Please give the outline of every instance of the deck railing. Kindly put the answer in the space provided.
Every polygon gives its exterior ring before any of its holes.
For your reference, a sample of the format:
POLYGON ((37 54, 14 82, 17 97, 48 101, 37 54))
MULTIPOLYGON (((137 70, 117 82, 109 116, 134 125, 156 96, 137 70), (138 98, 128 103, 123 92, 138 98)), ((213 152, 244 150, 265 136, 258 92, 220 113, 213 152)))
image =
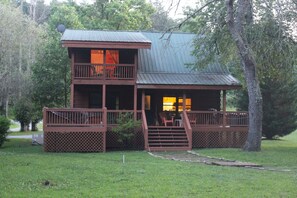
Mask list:
POLYGON ((75 63, 74 66, 74 74, 73 74, 75 79, 82 79, 113 80, 133 80, 135 77, 135 65, 133 64, 99 64, 79 63, 75 63))
POLYGON ((185 129, 186 132, 189 145, 189 149, 192 149, 192 129, 190 121, 186 112, 184 110, 182 113, 183 121, 183 125, 185 129))
POLYGON ((236 126, 240 127, 243 126, 247 127, 248 125, 248 112, 242 111, 229 111, 225 113, 225 116, 223 111, 189 111, 191 112, 187 112, 191 125, 198 126, 221 126, 219 127, 226 126, 231 127, 231 126, 235 127, 236 126))
POLYGON ((105 124, 103 113, 104 115, 104 110, 102 109, 86 109, 76 108, 72 109, 50 108, 45 108, 44 111, 45 114, 44 119, 44 123, 45 122, 47 126, 60 126, 67 127, 72 126, 70 127, 76 126, 81 127, 79 126, 84 126, 97 125, 104 126, 104 122, 105 124))
MULTIPOLYGON (((107 110, 107 124, 110 125, 116 125, 118 124, 118 120, 122 114, 128 114, 129 118, 134 119, 134 111, 132 110, 107 110)), ((141 111, 137 111, 137 112, 136 116, 137 120, 141 120, 141 111)))

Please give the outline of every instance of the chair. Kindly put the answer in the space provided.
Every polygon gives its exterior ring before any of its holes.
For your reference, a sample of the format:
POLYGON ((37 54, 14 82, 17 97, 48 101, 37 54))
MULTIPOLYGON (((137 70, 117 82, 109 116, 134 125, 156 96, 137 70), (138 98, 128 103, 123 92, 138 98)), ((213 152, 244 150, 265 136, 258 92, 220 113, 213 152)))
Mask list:
POLYGON ((195 114, 188 114, 188 118, 191 125, 192 124, 196 125, 196 119, 197 121, 196 116, 195 114))
POLYGON ((164 124, 166 127, 167 125, 167 123, 171 123, 172 127, 173 126, 174 120, 172 116, 171 119, 167 119, 166 113, 164 112, 160 112, 159 115, 161 119, 163 125, 164 124))

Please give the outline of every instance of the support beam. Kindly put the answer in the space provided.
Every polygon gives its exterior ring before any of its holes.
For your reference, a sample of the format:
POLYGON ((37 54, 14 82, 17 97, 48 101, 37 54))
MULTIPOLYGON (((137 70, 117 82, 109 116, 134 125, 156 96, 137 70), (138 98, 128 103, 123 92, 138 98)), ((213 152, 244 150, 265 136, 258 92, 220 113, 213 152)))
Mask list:
POLYGON ((226 125, 226 90, 223 90, 223 127, 227 126, 226 125))
POLYGON ((74 108, 74 81, 73 83, 74 77, 74 61, 75 57, 73 56, 75 56, 73 50, 71 53, 71 85, 70 100, 70 107, 73 108, 74 108))
POLYGON ((144 110, 145 110, 145 92, 146 91, 142 90, 142 104, 141 109, 144 110))
POLYGON ((134 120, 137 120, 137 88, 135 84, 134 87, 134 120))
POLYGON ((187 93, 183 92, 183 111, 186 111, 186 94, 187 93))
POLYGON ((102 108, 105 108, 106 106, 106 84, 103 84, 102 87, 102 108))

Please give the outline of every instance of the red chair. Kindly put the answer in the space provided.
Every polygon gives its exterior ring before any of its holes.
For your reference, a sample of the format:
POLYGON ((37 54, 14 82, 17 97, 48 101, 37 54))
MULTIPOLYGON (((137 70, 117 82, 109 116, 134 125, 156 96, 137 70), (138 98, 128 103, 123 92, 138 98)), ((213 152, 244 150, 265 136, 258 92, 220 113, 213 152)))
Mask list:
POLYGON ((160 112, 159 115, 161 119, 163 125, 164 124, 166 127, 168 123, 172 125, 173 127, 174 119, 172 116, 171 119, 167 119, 166 113, 164 112, 160 112))

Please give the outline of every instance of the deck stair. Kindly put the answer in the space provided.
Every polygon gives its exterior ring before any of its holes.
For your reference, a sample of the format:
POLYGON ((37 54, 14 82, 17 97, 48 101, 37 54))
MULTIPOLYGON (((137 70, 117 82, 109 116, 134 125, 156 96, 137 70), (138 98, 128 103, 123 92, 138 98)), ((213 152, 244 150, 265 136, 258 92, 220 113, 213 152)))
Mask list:
POLYGON ((164 127, 166 126, 160 126, 152 127, 152 126, 148 128, 148 143, 149 151, 171 151, 188 150, 190 149, 188 140, 187 135, 184 128, 182 127, 170 126, 164 127))

